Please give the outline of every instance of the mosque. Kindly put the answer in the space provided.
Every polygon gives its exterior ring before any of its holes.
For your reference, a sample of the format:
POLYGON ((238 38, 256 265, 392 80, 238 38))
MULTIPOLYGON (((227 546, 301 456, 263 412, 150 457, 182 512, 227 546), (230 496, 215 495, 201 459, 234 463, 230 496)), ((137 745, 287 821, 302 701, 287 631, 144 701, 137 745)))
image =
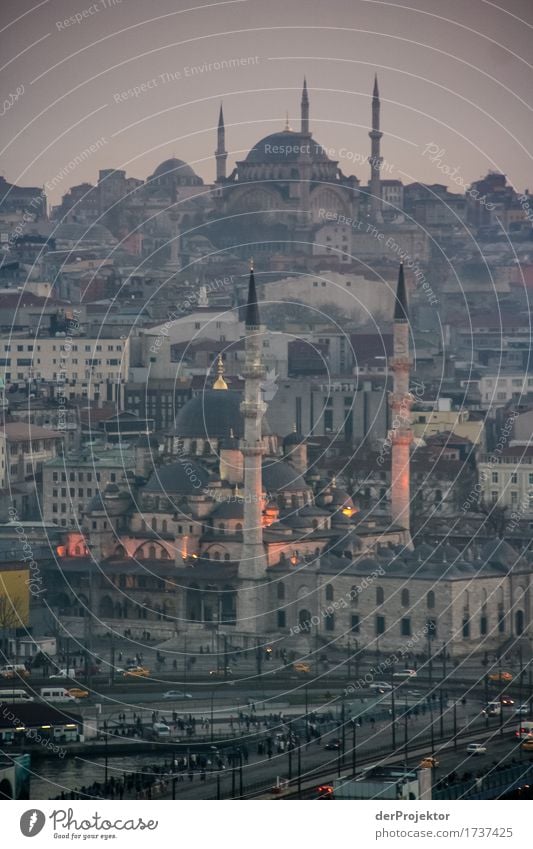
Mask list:
POLYGON ((481 545, 474 540, 461 550, 444 541, 412 545, 409 525, 411 432, 409 378, 410 368, 408 308, 404 274, 400 266, 394 315, 391 407, 395 424, 390 433, 392 457, 391 516, 385 516, 377 509, 364 513, 335 479, 324 480, 308 462, 306 437, 294 431, 282 438, 267 427, 262 387, 266 375, 262 359, 262 327, 253 268, 250 273, 245 318, 244 392, 229 388, 220 358, 214 384, 181 407, 163 448, 151 436, 141 436, 135 447, 135 468, 94 496, 85 511, 81 533, 70 532, 60 566, 68 583, 51 585, 50 603, 69 615, 81 600, 72 596, 82 569, 94 572, 90 605, 100 620, 140 636, 146 627, 165 645, 191 648, 208 644, 215 634, 239 648, 273 644, 305 656, 333 643, 341 648, 356 645, 373 650, 396 651, 399 645, 423 648, 429 642, 454 656, 494 648, 527 635, 531 618, 531 561, 499 538, 481 545))

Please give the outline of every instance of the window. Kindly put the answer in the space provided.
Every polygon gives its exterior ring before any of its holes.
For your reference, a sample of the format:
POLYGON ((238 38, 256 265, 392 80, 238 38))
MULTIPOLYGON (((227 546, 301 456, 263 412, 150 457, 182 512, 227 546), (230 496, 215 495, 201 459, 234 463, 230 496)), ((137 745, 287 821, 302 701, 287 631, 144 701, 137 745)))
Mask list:
POLYGON ((411 617, 401 618, 401 636, 411 636, 411 617))
POLYGON ((335 630, 335 614, 333 613, 328 613, 325 618, 325 629, 326 631, 331 632, 335 630))
POLYGON ((487 616, 485 612, 483 612, 480 618, 480 635, 482 635, 483 636, 487 634, 488 630, 488 625, 487 616))
POLYGON ((286 612, 282 610, 278 610, 280 611, 277 611, 277 624, 278 628, 282 628, 286 627, 286 612))
POLYGON ((360 633, 360 619, 359 615, 353 614, 352 613, 351 620, 351 629, 352 633, 360 633))
POLYGON ((278 585, 277 590, 277 596, 278 600, 284 600, 285 598, 285 586, 281 581, 278 585))
POLYGON ((469 618, 467 616, 463 619, 462 630, 462 635, 464 639, 468 639, 470 636, 470 622, 469 618))
POLYGON ((498 621, 498 633, 505 633, 505 615, 504 608, 503 604, 498 604, 498 611, 497 615, 498 621))
POLYGON ((328 584, 325 589, 325 597, 327 601, 333 601, 334 597, 334 590, 332 585, 328 584))
POLYGON ((401 603, 403 607, 408 607, 410 602, 410 599, 409 590, 405 589, 403 589, 401 593, 401 603))
POLYGON ((376 590, 376 604, 383 604, 384 602, 384 591, 382 587, 377 587, 376 590))
POLYGON ((427 594, 427 605, 428 609, 434 609, 435 607, 435 595, 434 591, 430 590, 427 594))
POLYGON ((518 477, 517 472, 513 472, 512 474, 511 472, 511 483, 513 484, 517 484, 518 482, 518 477))
POLYGON ((385 617, 381 615, 377 615, 379 616, 376 616, 376 635, 381 635, 385 633, 385 617))
POLYGON ((499 482, 499 474, 500 473, 493 471, 491 476, 491 480, 494 484, 499 482))

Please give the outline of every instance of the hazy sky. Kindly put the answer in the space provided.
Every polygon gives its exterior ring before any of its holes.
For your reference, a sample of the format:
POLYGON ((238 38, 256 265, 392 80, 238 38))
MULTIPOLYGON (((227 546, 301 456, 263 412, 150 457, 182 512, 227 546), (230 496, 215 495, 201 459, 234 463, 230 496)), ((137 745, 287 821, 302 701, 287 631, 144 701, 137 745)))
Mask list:
POLYGON ((103 137, 99 149, 62 181, 50 199, 56 204, 70 185, 95 181, 100 167, 126 168, 128 175, 145 179, 164 158, 174 155, 189 162, 206 181, 214 180, 215 129, 219 104, 223 99, 227 130, 228 170, 259 138, 283 127, 287 109, 293 129, 298 126, 301 79, 307 74, 311 104, 311 126, 315 139, 332 151, 344 172, 368 180, 368 166, 361 161, 369 152, 370 97, 374 72, 379 74, 382 103, 382 153, 388 166, 385 177, 452 184, 422 152, 432 142, 444 150, 440 160, 469 182, 490 169, 504 171, 517 189, 532 186, 533 0, 506 0, 500 4, 481 0, 408 0, 404 3, 375 0, 239 0, 209 3, 198 0, 95 0, 1 0, 2 101, 24 87, 16 103, 2 107, 1 172, 12 183, 40 185, 52 179, 77 154, 103 137), (188 75, 187 69, 244 57, 259 57, 251 64, 188 75), (154 80, 146 91, 116 102, 120 93, 154 80), (78 13, 82 22, 61 23, 78 13))

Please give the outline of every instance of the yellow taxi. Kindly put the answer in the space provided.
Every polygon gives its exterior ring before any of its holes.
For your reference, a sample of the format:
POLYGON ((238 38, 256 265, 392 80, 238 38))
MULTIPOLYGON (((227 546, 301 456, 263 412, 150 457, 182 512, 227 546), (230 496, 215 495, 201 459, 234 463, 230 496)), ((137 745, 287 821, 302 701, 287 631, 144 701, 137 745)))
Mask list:
POLYGON ((89 691, 77 687, 67 689, 67 693, 74 698, 79 699, 87 698, 89 695, 89 691))
POLYGON ((533 738, 529 738, 524 740, 523 740, 520 746, 521 749, 525 751, 533 752, 533 738))
POLYGON ((306 674, 310 673, 311 669, 310 665, 308 663, 302 662, 297 662, 293 664, 293 670, 299 673, 303 673, 306 674))
POLYGON ((139 666, 128 669, 123 673, 123 677, 127 679, 132 678, 144 678, 150 676, 150 669, 143 666, 139 666))
POLYGON ((510 672, 506 671, 500 671, 498 672, 491 673, 487 676, 489 681, 498 683, 503 682, 509 682, 513 680, 513 676, 510 672))

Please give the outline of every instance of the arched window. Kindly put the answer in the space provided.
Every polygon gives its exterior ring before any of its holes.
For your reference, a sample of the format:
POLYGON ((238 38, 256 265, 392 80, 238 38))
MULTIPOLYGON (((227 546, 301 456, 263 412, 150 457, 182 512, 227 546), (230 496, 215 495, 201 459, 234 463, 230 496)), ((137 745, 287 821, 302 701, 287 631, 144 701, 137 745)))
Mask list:
POLYGON ((427 605, 428 609, 434 609, 435 607, 435 594, 433 590, 429 590, 427 594, 427 605))
POLYGON ((162 521, 162 532, 166 533, 167 531, 168 526, 167 525, 167 520, 165 519, 163 520, 162 521))
POLYGON ((169 560, 170 558, 170 556, 167 550, 163 548, 161 551, 161 559, 165 560, 169 560))
POLYGON ((151 527, 153 531, 157 531, 157 520, 154 516, 151 521, 151 527))
POLYGON ((357 586, 356 587, 355 585, 351 587, 350 596, 353 607, 358 605, 359 594, 357 586))
POLYGON ((225 524, 226 523, 220 522, 218 526, 219 531, 223 534, 224 534, 225 530, 225 524))
POLYGON ((383 604, 384 602, 384 591, 382 587, 378 586, 376 589, 376 604, 383 604))
POLYGON ((334 599, 334 590, 332 584, 327 584, 325 590, 325 597, 327 601, 333 601, 334 599))
POLYGON ((242 532, 243 527, 241 523, 236 523, 235 527, 235 531, 238 532, 242 532))
POLYGON ((151 545, 148 550, 148 557, 151 559, 156 559, 156 550, 155 546, 151 545))
POLYGON ((219 561, 221 558, 221 556, 219 551, 215 551, 214 554, 214 560, 219 561))
POLYGON ((230 559, 230 554, 226 552, 224 555, 224 561, 229 561, 230 559))
POLYGON ((299 625, 300 630, 305 631, 310 631, 312 623, 311 622, 311 614, 307 609, 303 609, 299 611, 298 619, 299 625))
POLYGON ((401 603, 403 607, 408 607, 410 602, 410 598, 409 591, 408 589, 403 589, 401 593, 401 603))
POLYGON ((278 582, 277 592, 277 596, 278 600, 284 600, 285 598, 285 586, 281 581, 279 584, 278 582))

